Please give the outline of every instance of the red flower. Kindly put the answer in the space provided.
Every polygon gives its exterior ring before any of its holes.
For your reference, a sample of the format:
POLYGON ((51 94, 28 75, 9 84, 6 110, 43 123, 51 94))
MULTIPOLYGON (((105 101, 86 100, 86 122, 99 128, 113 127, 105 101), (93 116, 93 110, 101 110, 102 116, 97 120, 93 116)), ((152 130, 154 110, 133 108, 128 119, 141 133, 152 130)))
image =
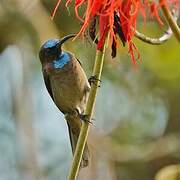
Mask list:
MULTIPOLYGON (((83 22, 83 24, 78 34, 78 35, 83 34, 88 28, 90 33, 90 37, 97 43, 97 49, 101 51, 108 33, 110 33, 110 41, 112 48, 112 57, 116 57, 116 51, 117 39, 119 36, 124 46, 127 42, 129 49, 129 54, 130 54, 134 64, 136 64, 136 60, 140 58, 139 52, 132 40, 136 29, 137 18, 140 14, 145 20, 147 10, 149 10, 150 16, 156 18, 160 25, 164 25, 158 13, 158 10, 161 5, 167 4, 167 0, 161 0, 161 3, 156 3, 151 0, 142 0, 144 1, 138 0, 75 0, 75 12, 78 19, 83 22), (82 5, 86 5, 86 10, 83 16, 80 16, 78 10, 82 5), (137 53, 138 57, 135 57, 135 53, 137 53)), ((52 18, 54 17, 61 0, 58 1, 53 13, 52 18)), ((168 0, 172 3, 177 5, 179 0, 168 0)), ((66 0, 66 7, 73 1, 71 0, 66 0)))

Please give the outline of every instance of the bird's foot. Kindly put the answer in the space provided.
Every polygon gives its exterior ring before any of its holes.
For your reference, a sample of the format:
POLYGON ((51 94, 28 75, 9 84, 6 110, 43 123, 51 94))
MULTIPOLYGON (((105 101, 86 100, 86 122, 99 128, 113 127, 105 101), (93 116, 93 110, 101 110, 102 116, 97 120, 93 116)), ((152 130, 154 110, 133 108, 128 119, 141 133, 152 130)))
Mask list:
POLYGON ((85 122, 92 125, 93 124, 90 120, 90 119, 89 115, 83 115, 85 114, 81 115, 83 114, 79 114, 80 119, 85 122))
MULTIPOLYGON (((96 84, 94 83, 98 82, 101 82, 101 80, 96 77, 96 74, 95 76, 91 76, 88 80, 91 86, 92 83, 96 84)), ((100 87, 100 86, 101 85, 97 86, 100 87)))

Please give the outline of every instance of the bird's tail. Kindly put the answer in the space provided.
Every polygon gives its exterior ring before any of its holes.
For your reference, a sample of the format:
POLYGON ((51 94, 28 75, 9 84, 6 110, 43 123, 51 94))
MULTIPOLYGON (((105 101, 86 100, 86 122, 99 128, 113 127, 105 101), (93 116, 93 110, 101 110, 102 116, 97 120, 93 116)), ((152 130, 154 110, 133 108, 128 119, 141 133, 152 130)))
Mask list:
MULTIPOLYGON (((78 120, 76 116, 76 118, 72 116, 68 116, 67 114, 66 118, 68 126, 69 134, 71 145, 72 150, 73 154, 74 154, 78 139, 80 132, 81 125, 81 121, 78 117, 78 120)), ((85 147, 82 157, 82 160, 80 166, 80 168, 83 168, 88 166, 89 162, 90 155, 89 150, 86 142, 85 147)))

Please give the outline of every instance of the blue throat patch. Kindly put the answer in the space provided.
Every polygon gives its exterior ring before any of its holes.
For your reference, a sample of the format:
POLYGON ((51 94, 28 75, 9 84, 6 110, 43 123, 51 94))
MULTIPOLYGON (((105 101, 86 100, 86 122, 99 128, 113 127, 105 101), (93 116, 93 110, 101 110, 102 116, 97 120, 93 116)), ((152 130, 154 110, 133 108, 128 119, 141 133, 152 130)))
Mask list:
POLYGON ((68 53, 62 52, 59 58, 58 59, 53 61, 53 67, 56 69, 61 69, 62 68, 71 60, 69 54, 68 53))

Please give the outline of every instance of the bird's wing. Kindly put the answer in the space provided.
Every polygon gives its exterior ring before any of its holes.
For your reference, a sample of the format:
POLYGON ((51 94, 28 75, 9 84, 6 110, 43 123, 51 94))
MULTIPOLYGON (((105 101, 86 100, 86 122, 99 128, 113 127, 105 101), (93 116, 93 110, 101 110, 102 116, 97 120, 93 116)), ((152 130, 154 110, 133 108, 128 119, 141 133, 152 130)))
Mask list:
POLYGON ((54 100, 53 96, 50 82, 49 75, 44 72, 43 75, 45 84, 48 91, 50 95, 53 100, 54 102, 54 100))
MULTIPOLYGON (((47 90, 55 104, 56 104, 54 99, 51 87, 49 75, 44 72, 43 74, 44 80, 46 87, 47 90)), ((62 110, 64 109, 62 109, 57 105, 56 105, 60 111, 64 114, 66 113, 62 110)))

